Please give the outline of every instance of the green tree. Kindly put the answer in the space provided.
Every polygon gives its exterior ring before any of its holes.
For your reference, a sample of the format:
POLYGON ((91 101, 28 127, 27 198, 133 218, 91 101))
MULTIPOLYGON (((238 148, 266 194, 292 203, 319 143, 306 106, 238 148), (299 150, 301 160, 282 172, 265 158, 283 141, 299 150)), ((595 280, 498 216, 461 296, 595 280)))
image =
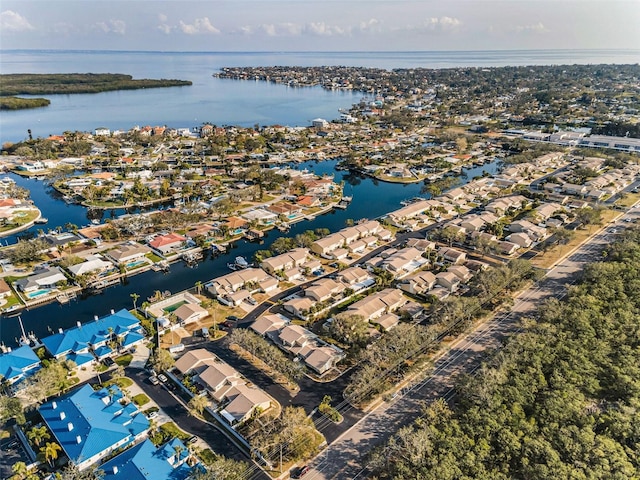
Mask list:
POLYGON ((55 461, 58 457, 59 452, 62 451, 60 445, 54 442, 47 442, 44 447, 41 447, 40 450, 46 460, 53 469, 55 461))
POLYGON ((39 427, 37 426, 32 427, 27 433, 27 438, 35 444, 35 446, 39 448, 42 441, 50 439, 50 435, 48 432, 47 427, 43 425, 39 427))
POLYGON ((196 395, 191 398, 188 404, 190 411, 195 413, 198 416, 202 416, 205 409, 209 404, 208 399, 204 396, 196 395))
POLYGON ((133 302, 133 309, 136 310, 137 310, 137 301, 140 297, 140 295, 136 293, 131 293, 130 296, 132 298, 133 302))

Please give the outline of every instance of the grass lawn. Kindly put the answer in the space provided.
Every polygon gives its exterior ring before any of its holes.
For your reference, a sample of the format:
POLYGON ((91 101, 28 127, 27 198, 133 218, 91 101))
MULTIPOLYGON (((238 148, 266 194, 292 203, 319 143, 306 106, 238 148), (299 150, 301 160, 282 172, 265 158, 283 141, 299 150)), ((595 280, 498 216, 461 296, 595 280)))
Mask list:
POLYGON ((137 406, 142 406, 146 404, 150 401, 149 397, 142 393, 133 397, 132 400, 137 406))
POLYGON ((621 215, 621 212, 612 210, 603 210, 602 215, 602 220, 601 225, 590 225, 583 229, 579 229, 575 230, 575 235, 566 245, 557 245, 545 253, 541 253, 532 259, 532 264, 537 267, 546 269, 550 268, 558 262, 564 256, 582 244, 593 234, 605 225, 609 224, 613 219, 621 215))
POLYGON ((184 441, 191 437, 190 435, 180 430, 174 422, 168 422, 160 426, 160 430, 171 436, 170 438, 176 437, 177 438, 184 441))
POLYGON ((17 296, 13 294, 6 298, 6 302, 3 306, 3 308, 7 308, 22 303, 17 296))
POLYGON ((619 199, 614 203, 617 205, 625 207, 629 207, 635 203, 639 200, 640 200, 640 193, 627 193, 624 198, 620 199, 619 199))
POLYGON ((131 363, 133 357, 131 354, 127 354, 116 358, 115 361, 116 364, 121 365, 126 367, 127 366, 131 363))
POLYGON ((121 389, 124 388, 131 386, 134 382, 129 378, 125 377, 121 377, 119 378, 111 379, 103 384, 104 388, 114 384, 118 385, 121 389))
POLYGON ((207 448, 202 450, 197 453, 197 455, 202 461, 205 465, 211 465, 215 461, 217 457, 216 455, 212 450, 207 448))
POLYGON ((156 263, 162 261, 162 258, 155 254, 151 252, 147 254, 144 256, 148 258, 153 262, 156 263))

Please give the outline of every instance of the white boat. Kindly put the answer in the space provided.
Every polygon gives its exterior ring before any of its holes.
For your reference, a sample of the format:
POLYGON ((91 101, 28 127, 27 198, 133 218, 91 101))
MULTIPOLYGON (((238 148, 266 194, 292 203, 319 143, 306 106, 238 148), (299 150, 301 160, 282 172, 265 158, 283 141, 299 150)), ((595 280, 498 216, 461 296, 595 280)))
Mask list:
POLYGON ((235 258, 235 265, 239 268, 245 268, 249 267, 249 264, 244 257, 240 256, 239 256, 235 258))

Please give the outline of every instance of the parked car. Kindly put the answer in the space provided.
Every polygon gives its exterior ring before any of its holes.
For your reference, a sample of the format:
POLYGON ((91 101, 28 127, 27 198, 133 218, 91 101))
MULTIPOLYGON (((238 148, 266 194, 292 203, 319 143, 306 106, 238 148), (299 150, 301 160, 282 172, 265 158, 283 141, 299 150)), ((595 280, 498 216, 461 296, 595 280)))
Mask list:
POLYGON ((155 418, 158 414, 158 411, 152 411, 147 414, 147 416, 150 420, 151 419, 155 418))
POLYGON ((152 385, 158 385, 159 383, 158 377, 154 376, 151 376, 150 375, 149 380, 152 385))
POLYGON ((198 437, 194 435, 195 436, 191 436, 187 441, 187 443, 192 444, 198 441, 198 437))
POLYGON ((298 468, 297 471, 293 472, 291 476, 292 478, 297 479, 301 478, 309 472, 310 468, 310 467, 305 465, 305 466, 298 468))
POLYGON ((168 381, 167 377, 163 374, 159 374, 157 378, 162 382, 165 383, 168 381))
POLYGON ((230 315, 226 317, 226 320, 233 322, 237 322, 241 319, 240 318, 234 315, 230 315))

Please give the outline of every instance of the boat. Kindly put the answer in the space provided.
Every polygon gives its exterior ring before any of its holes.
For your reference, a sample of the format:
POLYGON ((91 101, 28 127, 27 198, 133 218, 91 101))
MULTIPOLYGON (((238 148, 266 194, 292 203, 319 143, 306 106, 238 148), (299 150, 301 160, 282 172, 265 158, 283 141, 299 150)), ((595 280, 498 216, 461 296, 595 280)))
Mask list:
POLYGON ((33 222, 36 224, 46 224, 48 221, 48 219, 44 217, 40 217, 33 222))
POLYGON ((237 256, 235 259, 235 265, 239 268, 243 269, 249 267, 250 265, 245 258, 241 256, 237 256))
POLYGON ((100 220, 96 219, 92 219, 91 222, 92 225, 100 225, 100 220))
POLYGON ((202 260, 203 256, 202 252, 200 251, 190 251, 192 252, 188 252, 184 253, 182 257, 185 262, 190 263, 194 263, 200 260, 202 260))

